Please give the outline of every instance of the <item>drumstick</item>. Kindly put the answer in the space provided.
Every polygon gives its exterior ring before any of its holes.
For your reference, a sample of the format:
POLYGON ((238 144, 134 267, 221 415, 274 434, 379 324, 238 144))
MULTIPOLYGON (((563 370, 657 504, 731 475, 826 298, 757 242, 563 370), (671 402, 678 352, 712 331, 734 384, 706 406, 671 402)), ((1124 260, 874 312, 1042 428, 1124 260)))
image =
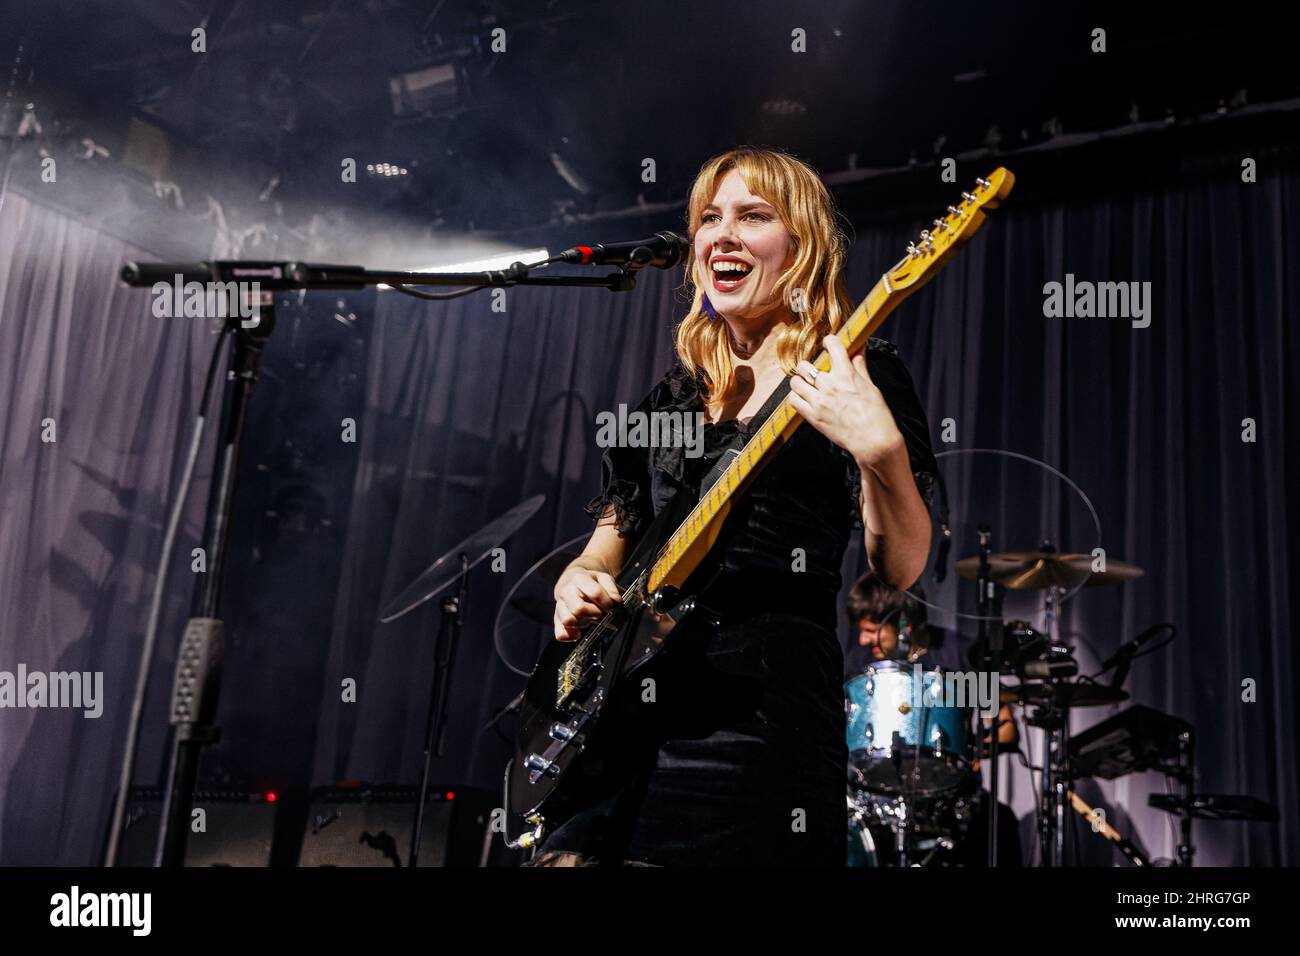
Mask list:
POLYGON ((1093 831, 1116 843, 1121 851, 1137 866, 1145 866, 1149 865, 1145 856, 1106 821, 1103 809, 1100 818, 1094 816, 1094 808, 1089 806, 1074 790, 1068 791, 1071 804, 1078 813, 1088 819, 1093 831))

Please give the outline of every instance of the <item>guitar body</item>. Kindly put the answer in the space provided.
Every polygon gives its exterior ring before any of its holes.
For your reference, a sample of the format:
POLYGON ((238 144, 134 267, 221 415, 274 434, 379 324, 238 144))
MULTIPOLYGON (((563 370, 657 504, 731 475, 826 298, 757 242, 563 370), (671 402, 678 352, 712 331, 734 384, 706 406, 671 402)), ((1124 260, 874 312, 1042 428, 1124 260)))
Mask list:
MULTIPOLYGON (((534 827, 514 845, 533 847, 546 831, 585 804, 619 788, 649 736, 636 718, 640 677, 677 639, 689 639, 686 626, 693 618, 710 616, 691 595, 706 578, 711 552, 733 504, 756 475, 792 435, 802 420, 787 398, 777 405, 698 502, 675 499, 656 517, 616 580, 624 601, 572 642, 552 642, 546 647, 527 684, 521 714, 522 722, 507 784, 510 811, 523 815, 534 827)), ((836 333, 849 355, 858 354, 895 307, 934 276, 1012 190, 1015 176, 1000 167, 968 192, 909 247, 906 256, 882 277, 836 333)), ((831 369, 830 354, 824 350, 811 362, 820 372, 831 369)))
POLYGON ((649 672, 674 631, 695 619, 712 620, 710 613, 698 606, 694 597, 666 587, 656 594, 646 594, 642 585, 651 562, 695 502, 672 501, 651 524, 616 580, 625 602, 573 642, 552 641, 544 650, 527 684, 521 710, 517 747, 508 782, 511 810, 529 817, 545 806, 548 824, 553 825, 574 809, 618 787, 625 778, 643 731, 634 713, 643 672, 649 672))

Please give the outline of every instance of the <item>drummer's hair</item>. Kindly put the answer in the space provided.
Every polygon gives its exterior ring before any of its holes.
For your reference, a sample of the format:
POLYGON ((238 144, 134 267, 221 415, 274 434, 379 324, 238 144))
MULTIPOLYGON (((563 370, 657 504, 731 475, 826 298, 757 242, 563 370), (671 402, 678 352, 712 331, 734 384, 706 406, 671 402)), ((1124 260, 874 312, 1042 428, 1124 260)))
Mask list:
POLYGON ((881 580, 872 572, 868 572, 853 585, 846 599, 846 611, 850 622, 854 627, 865 617, 882 624, 904 615, 913 628, 922 628, 926 621, 925 593, 918 584, 907 591, 902 591, 881 580))

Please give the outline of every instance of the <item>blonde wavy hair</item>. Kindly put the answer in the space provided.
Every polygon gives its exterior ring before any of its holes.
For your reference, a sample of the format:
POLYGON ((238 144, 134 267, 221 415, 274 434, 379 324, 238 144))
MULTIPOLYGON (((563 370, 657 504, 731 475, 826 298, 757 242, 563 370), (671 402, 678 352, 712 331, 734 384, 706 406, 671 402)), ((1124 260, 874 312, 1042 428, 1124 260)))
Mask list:
POLYGON ((687 263, 684 287, 692 296, 692 307, 674 332, 677 357, 688 371, 705 373, 709 402, 726 402, 736 387, 731 349, 724 321, 711 321, 702 305, 708 278, 708 263, 695 260, 694 241, 705 206, 711 202, 723 177, 733 169, 738 171, 750 192, 772 205, 793 239, 795 262, 779 277, 774 293, 792 310, 791 320, 773 328, 778 358, 787 376, 793 373, 797 362, 820 352, 822 337, 838 330, 853 311, 843 277, 848 242, 832 197, 814 169, 794 156, 776 149, 741 146, 711 158, 700 169, 689 194, 687 219, 691 250, 687 263), (796 290, 802 290, 802 311, 794 311, 796 290))

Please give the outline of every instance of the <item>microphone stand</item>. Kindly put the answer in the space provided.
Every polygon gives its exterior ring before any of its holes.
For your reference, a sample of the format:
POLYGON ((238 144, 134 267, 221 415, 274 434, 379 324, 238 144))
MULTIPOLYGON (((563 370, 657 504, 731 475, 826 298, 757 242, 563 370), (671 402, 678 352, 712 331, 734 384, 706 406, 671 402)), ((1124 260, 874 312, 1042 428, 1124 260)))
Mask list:
POLYGON ((417 803, 409 855, 409 867, 417 867, 430 774, 431 760, 434 755, 440 758, 444 755, 450 679, 455 659, 455 653, 467 604, 469 559, 463 552, 460 556, 461 568, 457 593, 443 599, 440 607, 442 612, 435 652, 435 662, 426 721, 423 768, 421 782, 417 795, 417 803))
POLYGON ((239 466, 253 385, 257 380, 262 351, 274 328, 274 309, 269 291, 256 305, 258 321, 247 329, 237 312, 226 319, 234 337, 223 395, 223 432, 216 451, 217 461, 209 496, 205 526, 206 557, 205 572, 198 583, 177 662, 169 721, 173 728, 168 775, 161 812, 161 828, 153 859, 156 867, 183 867, 201 748, 218 740, 221 732, 215 724, 224 642, 224 623, 217 617, 239 466))
MULTIPOLYGON (((998 806, 999 760, 998 736, 1000 729, 998 721, 1001 708, 1000 691, 1000 670, 1002 665, 1004 636, 1001 620, 1001 587, 990 578, 989 556, 991 552, 991 527, 985 523, 978 526, 979 544, 979 561, 977 577, 978 595, 977 601, 978 631, 977 645, 980 649, 983 666, 992 673, 995 696, 993 704, 994 711, 990 729, 990 775, 987 861, 990 868, 996 867, 998 859, 998 806), (990 627, 990 618, 995 616, 999 619, 990 627)), ((982 750, 982 726, 977 714, 976 723, 976 754, 982 750)))
MULTIPOLYGON (((517 261, 506 269, 467 273, 423 273, 366 269, 359 266, 259 260, 221 260, 181 263, 126 263, 119 272, 123 283, 135 287, 165 286, 154 294, 173 294, 174 284, 198 283, 207 291, 220 282, 248 302, 257 286, 257 321, 246 328, 237 308, 226 318, 234 337, 222 396, 223 422, 205 520, 206 572, 199 580, 177 660, 168 726, 174 727, 154 866, 183 867, 201 748, 218 740, 221 732, 214 722, 218 701, 225 626, 217 616, 241 456, 253 386, 257 381, 262 352, 274 329, 273 290, 362 289, 376 284, 468 287, 468 291, 485 288, 531 285, 594 287, 627 292, 636 286, 635 272, 653 262, 655 252, 644 246, 634 249, 618 271, 602 276, 530 276, 529 271, 557 260, 526 264, 517 261)), ((442 698, 443 712, 435 723, 431 705, 426 743, 425 778, 422 782, 410 865, 416 862, 428 773, 430 733, 438 731, 438 754, 442 752, 442 727, 445 716, 445 684, 452 657, 439 667, 434 696, 442 698)), ((452 616, 451 647, 459 630, 459 607, 448 612, 444 601, 444 623, 452 616)), ((138 721, 127 732, 136 740, 144 707, 137 707, 138 721)), ((129 746, 123 763, 134 763, 134 750, 129 746)), ((466 594, 463 574, 458 600, 462 605, 466 594)), ((124 767, 124 779, 130 780, 134 766, 124 767)))

